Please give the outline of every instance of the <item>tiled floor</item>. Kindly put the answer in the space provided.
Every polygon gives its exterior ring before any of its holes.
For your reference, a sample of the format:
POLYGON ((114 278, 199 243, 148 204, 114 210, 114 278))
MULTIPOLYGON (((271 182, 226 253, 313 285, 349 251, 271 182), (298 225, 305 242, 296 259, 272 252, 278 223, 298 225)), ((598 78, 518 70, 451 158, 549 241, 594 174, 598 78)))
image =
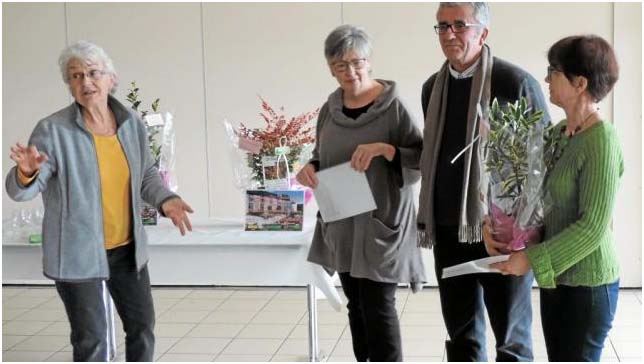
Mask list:
MULTIPOLYGON (((306 290, 301 288, 153 288, 157 320, 156 333, 157 339, 155 361, 304 361, 308 360, 306 290)), ((2 361, 71 361, 71 347, 69 343, 69 328, 62 304, 53 287, 17 287, 5 286, 2 290, 3 347, 2 361)), ((416 295, 406 289, 398 289, 397 304, 401 319, 404 355, 406 361, 445 361, 443 344, 446 334, 441 315, 437 289, 426 289, 416 295)), ((615 322, 604 350, 602 361, 641 361, 641 343, 642 297, 641 290, 621 290, 615 322)), ((318 303, 319 342, 322 353, 328 361, 354 361, 351 346, 351 337, 347 324, 346 311, 338 313, 321 299, 318 303)), ((533 328, 535 360, 546 361, 546 354, 539 318, 538 291, 533 290, 534 323, 533 328)), ((118 360, 123 360, 123 335, 117 318, 118 360)), ((488 352, 492 360, 494 342, 488 329, 488 352)))

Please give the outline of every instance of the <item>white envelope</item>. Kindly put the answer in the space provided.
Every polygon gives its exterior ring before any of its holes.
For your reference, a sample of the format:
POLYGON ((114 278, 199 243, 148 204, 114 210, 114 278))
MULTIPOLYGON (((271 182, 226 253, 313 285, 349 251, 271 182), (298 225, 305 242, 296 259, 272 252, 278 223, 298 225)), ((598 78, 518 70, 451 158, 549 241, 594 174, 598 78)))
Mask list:
POLYGON ((489 265, 494 263, 506 261, 509 259, 510 255, 502 255, 498 256, 494 256, 471 261, 449 267, 443 269, 442 278, 446 278, 468 274, 479 273, 500 273, 500 270, 491 268, 490 269, 489 265))
POLYGON ((351 168, 349 161, 342 164, 317 172, 318 185, 313 191, 315 197, 319 207, 323 222, 330 222, 358 215, 362 213, 377 209, 373 195, 364 172, 358 172, 351 168))

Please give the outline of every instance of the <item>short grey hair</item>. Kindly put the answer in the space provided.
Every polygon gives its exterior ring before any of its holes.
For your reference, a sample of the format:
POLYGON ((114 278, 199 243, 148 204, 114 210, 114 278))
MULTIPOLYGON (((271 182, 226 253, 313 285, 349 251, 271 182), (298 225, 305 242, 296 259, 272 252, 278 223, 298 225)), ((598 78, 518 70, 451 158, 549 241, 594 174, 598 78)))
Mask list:
POLYGON ((110 93, 114 94, 118 85, 118 78, 112 61, 104 49, 97 45, 88 41, 80 40, 70 45, 63 49, 59 57, 58 62, 63 81, 67 84, 69 84, 69 76, 67 68, 68 68, 69 62, 75 59, 85 62, 89 61, 93 63, 104 65, 104 71, 112 75, 115 82, 110 93))
POLYGON ((473 10, 473 15, 477 22, 485 27, 489 27, 490 21, 490 12, 488 4, 485 2, 441 2, 438 9, 445 7, 451 7, 470 6, 473 10))
POLYGON ((344 55, 353 50, 361 57, 366 58, 370 58, 372 51, 372 38, 362 28, 347 24, 336 27, 326 38, 324 51, 327 62, 330 62, 337 59, 341 59, 344 55))

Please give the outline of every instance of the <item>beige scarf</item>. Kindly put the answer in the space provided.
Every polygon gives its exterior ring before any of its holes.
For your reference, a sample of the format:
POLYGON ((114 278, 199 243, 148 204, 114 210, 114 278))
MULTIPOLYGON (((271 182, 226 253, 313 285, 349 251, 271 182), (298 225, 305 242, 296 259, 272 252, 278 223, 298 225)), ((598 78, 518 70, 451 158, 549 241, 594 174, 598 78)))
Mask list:
MULTIPOLYGON (((465 172, 463 182, 463 192, 460 203, 461 211, 459 225, 459 241, 471 243, 482 241, 482 223, 486 208, 484 197, 487 183, 483 170, 484 154, 483 141, 479 138, 480 134, 481 119, 489 113, 491 81, 493 59, 489 46, 483 45, 481 59, 478 67, 473 76, 467 116, 466 148, 460 158, 465 158, 464 163, 465 172)), ((431 248, 435 242, 434 195, 434 185, 436 169, 444 125, 448 90, 449 74, 448 62, 446 60, 436 77, 428 105, 424 133, 424 146, 420 164, 420 169, 422 177, 418 218, 418 240, 419 246, 431 248)))

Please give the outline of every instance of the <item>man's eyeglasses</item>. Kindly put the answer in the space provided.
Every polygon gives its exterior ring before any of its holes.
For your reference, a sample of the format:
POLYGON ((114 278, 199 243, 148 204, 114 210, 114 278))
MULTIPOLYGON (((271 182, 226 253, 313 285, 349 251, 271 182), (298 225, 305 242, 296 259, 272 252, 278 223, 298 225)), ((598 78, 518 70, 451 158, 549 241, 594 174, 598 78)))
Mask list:
POLYGON ((349 67, 353 67, 354 70, 360 70, 362 69, 366 66, 367 60, 364 58, 360 59, 356 59, 348 61, 337 61, 332 63, 331 66, 334 71, 339 72, 343 72, 348 71, 349 67))
POLYGON ((547 77, 546 77, 548 81, 550 80, 553 73, 556 72, 563 72, 563 71, 551 65, 550 64, 547 68, 547 77))
POLYGON ((481 26, 481 24, 473 23, 468 23, 460 21, 457 21, 451 24, 447 23, 440 23, 434 26, 434 28, 437 34, 446 34, 449 28, 454 33, 461 33, 466 31, 468 27, 476 27, 481 26))
POLYGON ((96 70, 89 70, 87 73, 81 72, 72 73, 69 78, 70 80, 75 81, 81 81, 85 78, 88 77, 93 80, 99 80, 102 76, 106 74, 107 72, 100 70, 94 69, 96 70))

